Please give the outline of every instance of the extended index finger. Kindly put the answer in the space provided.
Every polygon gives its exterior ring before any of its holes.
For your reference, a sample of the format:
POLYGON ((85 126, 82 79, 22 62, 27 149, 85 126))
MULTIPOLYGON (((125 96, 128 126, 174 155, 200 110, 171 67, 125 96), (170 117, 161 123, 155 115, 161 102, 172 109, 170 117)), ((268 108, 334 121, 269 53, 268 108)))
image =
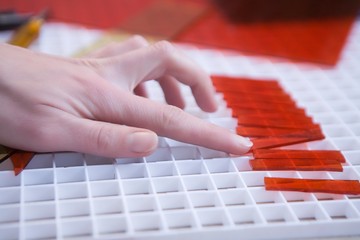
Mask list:
POLYGON ((107 96, 113 100, 107 102, 110 106, 103 106, 99 109, 96 118, 100 120, 105 121, 122 124, 135 127, 145 128, 154 131, 159 135, 171 138, 180 141, 198 145, 234 154, 242 154, 248 151, 252 144, 246 139, 233 133, 227 129, 223 128, 202 120, 191 115, 176 107, 152 101, 148 99, 129 94, 118 94, 116 89, 109 91, 107 96))

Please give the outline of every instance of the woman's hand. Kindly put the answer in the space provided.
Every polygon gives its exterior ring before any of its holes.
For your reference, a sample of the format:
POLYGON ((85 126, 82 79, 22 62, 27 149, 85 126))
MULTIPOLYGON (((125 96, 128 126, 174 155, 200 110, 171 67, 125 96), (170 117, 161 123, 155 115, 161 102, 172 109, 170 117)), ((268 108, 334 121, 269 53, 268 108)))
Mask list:
POLYGON ((115 44, 94 53, 86 58, 62 58, 33 52, 4 44, 0 44, 0 101, 1 105, 0 118, 0 143, 9 147, 36 152, 63 151, 76 151, 110 157, 137 157, 150 154, 157 146, 157 134, 178 140, 236 154, 242 154, 248 151, 251 146, 251 142, 222 128, 201 120, 182 111, 184 103, 177 85, 179 82, 190 86, 197 102, 201 109, 211 112, 216 110, 213 87, 209 78, 196 64, 184 56, 168 42, 160 42, 149 46, 143 38, 136 36, 120 44, 115 44), (158 103, 134 94, 134 92, 145 94, 141 83, 153 79, 158 80, 169 105, 158 103))

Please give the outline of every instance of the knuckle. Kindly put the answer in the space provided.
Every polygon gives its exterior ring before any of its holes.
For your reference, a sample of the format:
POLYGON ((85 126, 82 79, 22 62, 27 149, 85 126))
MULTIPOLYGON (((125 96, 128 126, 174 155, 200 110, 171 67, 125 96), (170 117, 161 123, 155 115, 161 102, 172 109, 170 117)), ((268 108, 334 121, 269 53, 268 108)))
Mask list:
POLYGON ((157 43, 153 45, 153 48, 158 52, 164 56, 172 56, 175 52, 176 50, 174 46, 169 42, 164 40, 164 41, 157 42, 157 43))
POLYGON ((148 46, 148 42, 145 38, 140 35, 137 35, 133 36, 130 40, 134 45, 136 47, 143 47, 148 46))

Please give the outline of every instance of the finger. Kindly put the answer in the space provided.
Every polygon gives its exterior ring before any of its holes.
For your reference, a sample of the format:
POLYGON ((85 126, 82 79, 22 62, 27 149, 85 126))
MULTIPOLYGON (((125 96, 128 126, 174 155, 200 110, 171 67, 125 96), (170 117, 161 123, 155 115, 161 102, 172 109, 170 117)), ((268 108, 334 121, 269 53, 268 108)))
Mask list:
POLYGON ((109 123, 77 118, 70 118, 70 120, 66 122, 65 130, 58 137, 59 144, 61 145, 61 141, 65 145, 67 150, 80 152, 109 157, 137 157, 149 155, 149 154, 156 149, 158 139, 156 134, 148 130, 120 125, 109 123))
POLYGON ((85 57, 90 58, 102 58, 111 57, 123 54, 140 48, 145 47, 149 45, 146 39, 139 35, 135 35, 131 37, 122 42, 113 42, 109 44, 104 47, 97 50, 86 55, 85 57))
POLYGON ((195 99, 202 110, 211 112, 216 110, 217 107, 214 96, 214 89, 211 83, 210 77, 198 66, 192 61, 184 56, 174 47, 170 43, 163 41, 148 47, 136 50, 118 57, 110 58, 106 59, 104 66, 104 72, 109 72, 110 74, 106 77, 110 77, 118 79, 125 74, 133 80, 135 86, 142 81, 161 78, 166 75, 172 76, 179 81, 191 87, 195 99), (137 66, 131 68, 128 66, 137 66))
POLYGON ((164 76, 164 77, 158 79, 160 85, 163 90, 166 102, 171 105, 176 106, 182 109, 184 109, 185 105, 185 103, 180 90, 177 82, 173 77, 169 76, 164 76))
MULTIPOLYGON (((109 90, 106 97, 113 99, 112 105, 100 107, 95 117, 108 122, 120 122, 130 126, 143 128, 151 130, 159 135, 171 138, 180 141, 198 145, 234 154, 242 154, 248 151, 252 144, 246 139, 233 133, 228 130, 197 118, 187 113, 176 107, 151 101, 145 98, 129 94, 119 94, 114 91, 109 90)), ((108 101, 106 102, 112 104, 108 101)))

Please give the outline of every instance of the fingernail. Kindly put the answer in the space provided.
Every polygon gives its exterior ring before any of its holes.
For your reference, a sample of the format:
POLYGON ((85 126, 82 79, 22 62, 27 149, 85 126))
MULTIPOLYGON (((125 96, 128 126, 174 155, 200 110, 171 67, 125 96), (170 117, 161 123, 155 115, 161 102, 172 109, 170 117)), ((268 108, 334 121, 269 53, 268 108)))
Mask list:
POLYGON ((151 132, 134 132, 128 136, 127 142, 129 145, 130 150, 136 153, 144 153, 149 152, 155 149, 157 146, 158 139, 156 134, 151 132))
POLYGON ((250 148, 254 145, 253 144, 249 138, 246 138, 241 136, 237 136, 238 138, 238 142, 239 140, 240 144, 246 147, 250 148))

